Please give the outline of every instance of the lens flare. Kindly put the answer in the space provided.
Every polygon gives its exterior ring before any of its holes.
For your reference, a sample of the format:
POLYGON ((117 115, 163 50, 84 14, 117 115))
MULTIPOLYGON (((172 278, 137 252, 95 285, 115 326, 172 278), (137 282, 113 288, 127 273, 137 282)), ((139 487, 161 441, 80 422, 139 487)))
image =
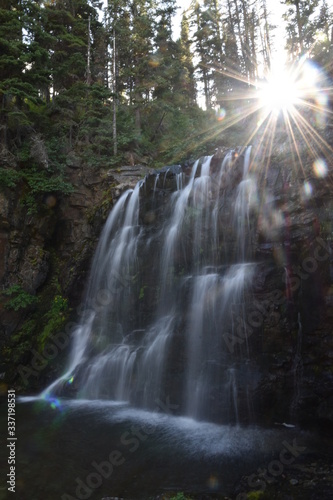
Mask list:
POLYGON ((302 68, 302 82, 304 87, 313 89, 318 83, 320 78, 320 72, 317 66, 312 62, 308 60, 305 60, 303 65, 302 68))
POLYGON ((52 208, 56 206, 57 204, 57 199, 54 195, 50 195, 46 197, 45 204, 50 208, 52 208))
POLYGON ((61 402, 56 398, 49 395, 45 395, 44 399, 45 399, 46 403, 47 401, 48 403, 53 410, 57 410, 56 409, 60 410, 62 409, 61 404, 61 402))
POLYGON ((219 107, 216 112, 216 116, 218 121, 223 121, 226 116, 226 110, 223 108, 221 108, 219 107))
POLYGON ((55 398, 50 398, 49 401, 51 408, 55 410, 56 409, 60 409, 61 405, 59 400, 55 398))
POLYGON ((160 64, 160 57, 156 55, 152 55, 149 60, 148 62, 149 66, 153 68, 157 68, 160 64))
POLYGON ((219 482, 217 477, 213 475, 211 475, 208 480, 208 487, 212 490, 217 490, 219 486, 219 482))
POLYGON ((328 95, 324 92, 322 91, 316 95, 316 102, 317 106, 322 107, 320 108, 325 108, 328 104, 328 95))
POLYGON ((304 193, 303 193, 305 198, 310 198, 312 194, 312 187, 310 183, 305 181, 303 187, 304 193))
POLYGON ((317 177, 322 178, 326 176, 328 171, 326 163, 323 159, 316 159, 313 165, 313 169, 317 177))

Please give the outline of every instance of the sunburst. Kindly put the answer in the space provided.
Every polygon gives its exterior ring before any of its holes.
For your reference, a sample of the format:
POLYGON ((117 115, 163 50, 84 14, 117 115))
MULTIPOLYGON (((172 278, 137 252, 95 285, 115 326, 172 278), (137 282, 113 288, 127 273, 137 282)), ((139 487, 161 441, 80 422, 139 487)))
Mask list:
POLYGON ((333 93, 333 88, 328 85, 328 79, 323 70, 307 57, 303 57, 295 64, 288 67, 280 65, 272 67, 266 78, 259 81, 250 81, 241 75, 232 74, 228 70, 220 71, 226 76, 242 83, 243 90, 230 92, 221 100, 221 107, 217 111, 217 122, 210 132, 210 140, 223 136, 223 132, 252 116, 251 124, 245 141, 245 145, 250 143, 256 139, 258 154, 264 150, 266 158, 266 168, 268 168, 270 155, 276 141, 281 139, 281 131, 284 130, 291 152, 295 169, 303 169, 300 141, 306 146, 306 152, 313 160, 313 171, 316 176, 325 176, 328 172, 327 163, 332 164, 333 148, 326 140, 324 131, 326 127, 331 125, 333 114, 329 107, 329 100, 333 93), (326 164, 326 168, 316 168, 317 163, 326 164), (230 106, 231 100, 234 105, 230 106))

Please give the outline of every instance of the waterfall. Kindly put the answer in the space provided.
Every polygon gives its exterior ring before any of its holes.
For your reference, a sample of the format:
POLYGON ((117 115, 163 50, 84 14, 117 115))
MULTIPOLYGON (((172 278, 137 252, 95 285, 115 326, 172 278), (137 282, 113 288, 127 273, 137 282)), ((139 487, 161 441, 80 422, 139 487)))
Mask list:
POLYGON ((242 173, 238 176, 240 155, 230 151, 218 165, 211 155, 197 160, 187 174, 171 168, 140 181, 135 188, 124 193, 112 210, 102 232, 92 265, 81 323, 74 333, 71 356, 65 374, 44 391, 44 396, 50 393, 66 393, 66 380, 74 380, 78 398, 119 400, 148 408, 154 407, 156 400, 171 397, 179 405, 179 413, 197 418, 223 420, 238 423, 240 418, 239 396, 244 393, 251 378, 246 363, 250 359, 245 330, 244 343, 238 347, 238 357, 232 354, 222 338, 226 332, 233 336, 235 318, 245 323, 247 297, 251 294, 251 285, 256 266, 251 263, 250 245, 251 233, 249 213, 256 203, 256 183, 250 168, 251 147, 247 147, 242 155, 242 173), (224 227, 226 219, 230 221, 231 235, 226 236, 224 227), (236 244, 236 253, 228 258, 226 248, 232 249, 236 244), (167 193, 168 197, 160 203, 160 192, 167 193))
MULTIPOLYGON (((193 294, 190 305, 190 316, 187 333, 188 355, 186 395, 186 408, 189 415, 197 417, 205 416, 207 408, 214 397, 214 393, 219 392, 219 384, 229 383, 230 373, 235 373, 235 369, 230 362, 230 358, 228 350, 223 342, 223 332, 227 327, 232 325, 233 316, 241 313, 241 305, 244 299, 244 291, 253 274, 253 266, 245 264, 232 265, 223 276, 216 273, 199 275, 194 278, 193 294)), ((219 394, 219 404, 229 408, 229 395, 227 391, 219 394)), ((233 409, 238 421, 238 410, 233 399, 233 409)), ((233 392, 236 388, 234 376, 233 381, 233 392)))
POLYGON ((251 147, 248 147, 245 153, 243 173, 242 179, 237 189, 237 194, 235 203, 234 218, 234 223, 236 227, 237 235, 237 249, 238 259, 245 261, 249 256, 251 236, 250 217, 250 210, 257 205, 257 189, 256 180, 252 175, 249 168, 250 164, 250 157, 251 147))

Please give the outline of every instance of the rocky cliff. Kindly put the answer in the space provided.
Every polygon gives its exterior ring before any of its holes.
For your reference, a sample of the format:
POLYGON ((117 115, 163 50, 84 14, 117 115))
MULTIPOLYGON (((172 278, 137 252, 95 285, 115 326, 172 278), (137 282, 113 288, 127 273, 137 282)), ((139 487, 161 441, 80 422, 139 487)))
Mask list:
MULTIPOLYGON (((1 289, 0 322, 1 367, 2 379, 15 384, 21 390, 37 390, 60 369, 68 353, 64 352, 52 359, 44 351, 53 335, 77 319, 89 273, 91 259, 104 223, 111 208, 123 191, 133 186, 150 170, 140 165, 109 171, 101 170, 97 172, 87 167, 75 154, 68 155, 65 175, 74 188, 68 196, 57 192, 45 192, 33 214, 22 202, 26 187, 22 181, 13 189, 4 186, 0 191, 0 281, 1 289)), ((9 152, 5 150, 1 151, 2 168, 18 168, 9 152)))
MULTIPOLYGON (((236 366, 241 364, 245 342, 250 354, 246 362, 252 366, 244 369, 244 378, 250 369, 252 384, 245 394, 240 385, 237 395, 240 420, 248 423, 254 414, 254 421, 270 425, 274 422, 300 422, 305 425, 333 423, 332 370, 333 348, 333 266, 332 224, 333 210, 331 193, 332 177, 330 162, 313 156, 306 147, 300 148, 300 161, 296 162, 281 136, 271 153, 258 139, 253 147, 253 170, 256 174, 255 189, 251 187, 246 240, 243 257, 256 263, 256 273, 246 305, 246 336, 243 325, 238 325, 236 333, 223 339, 236 366)), ((33 372, 16 371, 18 366, 30 366, 36 353, 42 353, 50 338, 76 317, 88 276, 92 255, 107 214, 121 193, 147 175, 140 197, 140 220, 148 233, 157 231, 169 198, 175 188, 175 169, 170 169, 158 175, 141 166, 123 167, 118 170, 94 174, 73 156, 69 156, 67 163, 68 176, 75 190, 67 196, 46 193, 40 213, 31 216, 20 204, 20 191, 3 190, 0 199, 0 247, 1 260, 0 277, 4 299, 0 311, 1 323, 2 365, 8 380, 15 381, 18 387, 38 388, 55 375, 66 355, 65 351, 53 361, 49 359, 42 371, 33 366, 33 372)), ((242 148, 234 150, 233 166, 211 195, 213 200, 218 193, 220 205, 221 256, 229 262, 238 261, 235 255, 236 235, 229 202, 242 175, 242 148)), ((140 316, 143 326, 149 317, 156 298, 149 268, 151 262, 142 267, 144 288, 140 292, 140 316)), ((169 384, 169 394, 177 400, 177 381, 183 371, 181 336, 176 336, 170 351, 174 364, 169 384)), ((212 160, 212 175, 217 176, 226 149, 219 149, 212 160)), ((191 162, 181 167, 185 182, 191 170, 191 162)), ((211 398, 218 398, 218 387, 212 387, 211 398)), ((191 246, 191 234, 183 244, 191 246)), ((179 271, 185 265, 179 256, 179 271)), ((219 414, 224 410, 217 405, 219 414)))

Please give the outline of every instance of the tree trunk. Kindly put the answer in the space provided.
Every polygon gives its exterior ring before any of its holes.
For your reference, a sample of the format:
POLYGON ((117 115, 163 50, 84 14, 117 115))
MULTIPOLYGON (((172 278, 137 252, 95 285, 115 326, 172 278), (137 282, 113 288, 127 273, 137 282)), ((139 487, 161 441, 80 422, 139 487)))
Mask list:
POLYGON ((113 28, 113 140, 114 156, 118 155, 117 154, 117 77, 116 68, 117 64, 116 57, 116 36, 115 25, 113 28))
POLYGON ((247 70, 246 63, 247 56, 246 53, 246 49, 244 44, 244 40, 242 34, 241 24, 240 17, 239 9, 238 5, 237 0, 234 0, 235 7, 236 21, 238 29, 238 33, 240 42, 242 55, 244 64, 245 64, 245 70, 247 70))
POLYGON ((88 29, 87 48, 87 68, 86 81, 87 85, 91 85, 91 41, 90 37, 91 25, 91 17, 89 14, 88 23, 88 29))
POLYGON ((300 9, 300 5, 299 0, 295 0, 296 11, 297 27, 298 30, 299 44, 300 51, 302 54, 303 50, 303 41, 302 26, 300 9))
POLYGON ((3 146, 7 146, 7 118, 5 113, 6 101, 6 95, 4 94, 0 94, 0 142, 3 146))

